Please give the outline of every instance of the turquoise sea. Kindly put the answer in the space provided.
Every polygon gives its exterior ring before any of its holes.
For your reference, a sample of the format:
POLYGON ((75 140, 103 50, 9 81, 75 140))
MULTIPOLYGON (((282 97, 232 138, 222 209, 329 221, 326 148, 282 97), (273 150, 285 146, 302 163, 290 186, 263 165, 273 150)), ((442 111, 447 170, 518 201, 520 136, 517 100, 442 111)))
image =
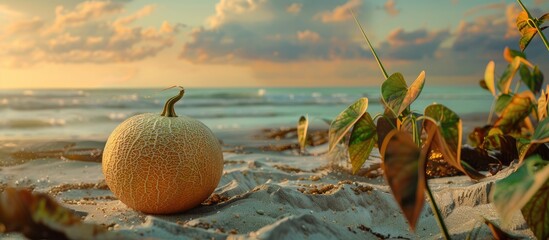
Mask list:
MULTIPOLYGON (((149 112, 161 112, 166 99, 176 94, 177 90, 173 89, 164 91, 160 89, 108 89, 76 90, 0 90, 0 140, 13 139, 99 140, 104 141, 113 129, 124 119, 137 114, 149 112)), ((312 125, 324 125, 323 119, 332 119, 346 107, 361 97, 369 97, 369 112, 373 113, 382 112, 379 87, 355 87, 353 88, 234 88, 212 89, 188 89, 183 99, 175 105, 178 115, 186 115, 199 119, 211 128, 214 132, 228 130, 233 131, 294 126, 301 115, 308 114, 312 125)), ((418 100, 412 105, 412 109, 421 113, 426 106, 435 102, 444 104, 461 115, 472 115, 485 113, 489 111, 492 99, 490 94, 477 86, 441 87, 426 86, 418 100)))

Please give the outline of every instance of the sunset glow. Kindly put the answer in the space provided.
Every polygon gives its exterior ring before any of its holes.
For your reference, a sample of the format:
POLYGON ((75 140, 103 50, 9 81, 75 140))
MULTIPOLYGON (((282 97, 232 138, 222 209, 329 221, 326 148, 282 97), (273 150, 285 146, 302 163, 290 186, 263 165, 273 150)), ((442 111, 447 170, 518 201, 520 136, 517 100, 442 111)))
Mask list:
MULTIPOLYGON (((339 1, 261 0, 156 1, 132 1, 128 0, 106 1, 14 1, 0 0, 0 89, 23 88, 108 88, 163 87, 177 85, 192 87, 210 87, 351 86, 380 84, 382 77, 348 11, 354 9, 370 35, 389 71, 399 71, 412 80, 421 70, 425 70, 429 84, 469 85, 476 84, 481 77, 487 62, 491 59, 503 64, 501 53, 505 46, 517 49, 518 32, 514 27, 514 18, 520 9, 514 1, 489 1, 477 2, 452 0, 433 2, 343 0, 339 1)), ((526 52, 529 58, 538 63, 542 71, 548 71, 549 60, 540 53, 543 46, 539 38, 535 38, 526 52)), ((549 6, 549 2, 540 0, 528 3, 536 16, 549 6)))

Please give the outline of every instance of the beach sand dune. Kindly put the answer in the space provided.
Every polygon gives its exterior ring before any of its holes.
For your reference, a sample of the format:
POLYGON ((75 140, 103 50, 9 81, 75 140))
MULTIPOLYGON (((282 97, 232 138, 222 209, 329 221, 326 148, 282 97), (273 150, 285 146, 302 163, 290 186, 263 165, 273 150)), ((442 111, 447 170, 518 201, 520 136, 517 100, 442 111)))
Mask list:
MULTIPOLYGON (((105 184, 100 161, 75 161, 60 157, 39 157, 31 160, 14 159, 9 153, 23 148, 21 142, 3 142, 2 149, 3 162, 0 172, 0 186, 31 188, 38 192, 48 193, 64 206, 72 210, 86 222, 107 225, 110 231, 122 238, 133 239, 151 238, 156 239, 376 239, 439 239, 441 235, 429 205, 425 205, 415 232, 411 231, 382 176, 373 177, 355 176, 344 170, 346 163, 340 163, 338 167, 328 167, 333 164, 324 153, 327 149, 326 144, 309 149, 310 155, 301 156, 290 150, 275 152, 252 151, 241 153, 230 151, 224 153, 225 164, 222 178, 213 195, 200 206, 183 213, 168 215, 147 215, 128 208, 115 197, 105 184)), ((476 229, 483 240, 490 237, 489 229, 483 224, 482 216, 499 224, 499 218, 489 200, 489 194, 494 182, 510 173, 512 167, 476 183, 463 176, 449 177, 430 180, 436 199, 452 235, 456 239, 465 239, 471 230, 476 229)), ((521 215, 517 213, 508 229, 515 234, 527 237, 533 237, 521 215)), ((25 149, 40 149, 44 151, 66 146, 67 142, 51 142, 47 144, 27 143, 25 149)), ((72 148, 102 148, 103 142, 81 142, 72 148)), ((374 152, 368 164, 380 163, 379 153, 374 152)), ((22 238, 19 234, 10 233, 0 237, 22 238)))

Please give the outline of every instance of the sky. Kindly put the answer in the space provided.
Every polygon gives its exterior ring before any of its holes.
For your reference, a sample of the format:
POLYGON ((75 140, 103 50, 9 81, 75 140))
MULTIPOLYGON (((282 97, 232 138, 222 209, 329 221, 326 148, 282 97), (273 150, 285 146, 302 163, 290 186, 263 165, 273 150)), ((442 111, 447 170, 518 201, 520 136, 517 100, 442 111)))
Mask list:
MULTIPOLYGON (((169 1, 119 0, 104 1, 56 0, 44 1, 22 0, 0 0, 0 89, 83 88, 163 88, 175 85, 190 87, 343 87, 380 85, 384 79, 350 13, 352 9, 362 24, 389 74, 400 71, 410 84, 422 70, 426 70, 426 83, 434 85, 473 85, 483 78, 485 66, 491 60, 496 61, 496 74, 501 75, 506 65, 502 57, 503 48, 518 49, 519 34, 513 24, 520 9, 515 1, 442 0, 438 1, 374 0, 188 0, 169 1)), ((537 36, 526 51, 527 57, 549 75, 549 54, 537 36)), ((535 17, 549 11, 549 0, 523 0, 535 17)))

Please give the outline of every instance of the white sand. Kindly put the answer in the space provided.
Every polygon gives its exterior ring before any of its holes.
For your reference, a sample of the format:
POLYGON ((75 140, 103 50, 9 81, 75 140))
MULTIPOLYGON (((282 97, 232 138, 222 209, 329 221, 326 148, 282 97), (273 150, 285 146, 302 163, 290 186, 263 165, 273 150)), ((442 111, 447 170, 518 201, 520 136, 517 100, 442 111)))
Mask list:
MULTIPOLYGON (((155 216, 143 214, 130 209, 116 199, 109 190, 93 188, 62 191, 55 195, 55 199, 82 216, 86 222, 111 225, 111 230, 128 239, 152 238, 161 239, 227 239, 375 239, 379 238, 440 239, 439 229, 428 204, 424 208, 415 233, 411 232, 382 177, 372 179, 354 176, 342 171, 331 171, 324 167, 329 163, 325 156, 300 156, 287 151, 244 154, 226 153, 224 173, 215 193, 228 198, 225 202, 209 206, 201 206, 180 214, 155 216), (322 194, 308 194, 309 189, 321 187, 334 183, 334 188, 322 194), (373 188, 368 191, 360 191, 359 186, 373 188), (292 168, 280 168, 287 165, 292 168)), ((465 177, 456 177, 436 179, 429 181, 451 233, 455 239, 463 239, 475 227, 480 227, 480 239, 490 238, 489 230, 479 219, 479 215, 499 223, 498 217, 489 201, 488 195, 495 179, 505 176, 510 170, 506 170, 477 184, 465 177)), ((0 184, 21 187, 33 187, 35 191, 46 192, 66 184, 102 184, 101 163, 72 161, 53 159, 39 159, 12 166, 2 167, 0 171, 0 184)), ((517 213, 510 228, 515 234, 533 237, 521 216, 517 213)), ((326 145, 310 149, 314 153, 320 153, 326 150, 326 145)), ((16 234, 9 234, 2 237, 21 238, 16 234)), ((379 157, 373 157, 369 162, 379 162, 379 157)))

